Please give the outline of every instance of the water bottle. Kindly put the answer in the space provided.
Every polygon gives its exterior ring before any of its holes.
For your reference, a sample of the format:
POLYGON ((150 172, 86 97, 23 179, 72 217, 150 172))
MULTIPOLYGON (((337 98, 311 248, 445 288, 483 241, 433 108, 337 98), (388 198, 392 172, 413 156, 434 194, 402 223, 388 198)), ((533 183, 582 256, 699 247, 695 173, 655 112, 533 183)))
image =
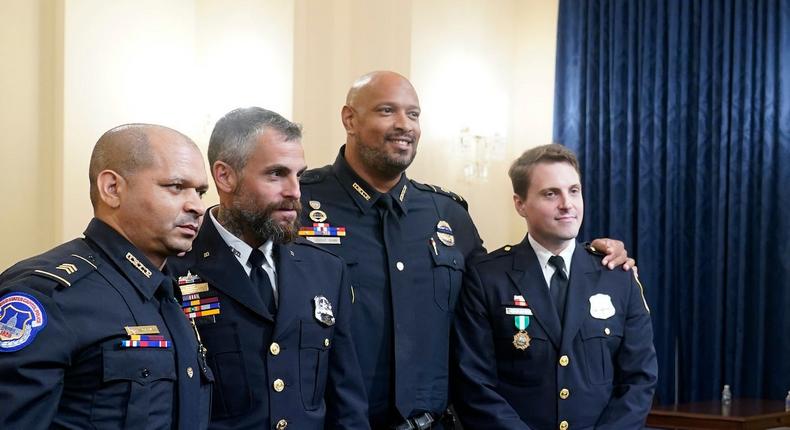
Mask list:
POLYGON ((785 411, 786 411, 790 412, 790 391, 788 391, 788 394, 785 399, 785 411))
POLYGON ((721 402, 724 407, 724 405, 728 406, 731 404, 732 398, 730 387, 728 384, 725 384, 722 391, 721 402))

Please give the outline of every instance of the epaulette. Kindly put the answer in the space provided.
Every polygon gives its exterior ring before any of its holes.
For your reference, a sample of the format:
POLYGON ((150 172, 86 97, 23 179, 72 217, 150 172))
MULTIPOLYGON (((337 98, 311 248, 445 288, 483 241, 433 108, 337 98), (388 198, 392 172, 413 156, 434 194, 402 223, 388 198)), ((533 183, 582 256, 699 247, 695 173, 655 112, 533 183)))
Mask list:
POLYGON ((307 185, 322 182, 326 177, 331 170, 332 165, 327 165, 320 168, 312 169, 305 171, 300 177, 300 185, 307 185))
POLYGON ((75 254, 71 254, 58 262, 38 267, 30 272, 31 274, 53 280, 65 287, 69 287, 83 277, 97 269, 95 259, 91 256, 85 257, 75 254))
POLYGON ((513 245, 506 245, 497 249, 480 258, 480 260, 486 259, 484 260, 492 259, 512 254, 513 245))
POLYGON ((583 245, 584 249, 589 253, 595 256, 602 257, 604 257, 606 254, 592 246, 593 245, 589 242, 584 242, 583 245))
POLYGON ((411 183, 417 188, 424 191, 429 191, 438 194, 443 195, 450 198, 454 201, 460 204, 464 209, 468 211, 468 204, 464 198, 457 194, 438 186, 420 183, 412 179, 411 183))

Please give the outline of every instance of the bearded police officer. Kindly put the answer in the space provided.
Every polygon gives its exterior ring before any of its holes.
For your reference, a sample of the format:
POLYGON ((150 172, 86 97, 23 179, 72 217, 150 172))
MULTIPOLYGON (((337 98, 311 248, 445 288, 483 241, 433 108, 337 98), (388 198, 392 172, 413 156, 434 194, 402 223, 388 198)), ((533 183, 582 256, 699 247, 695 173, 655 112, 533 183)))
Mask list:
POLYGON ((350 335, 351 309, 351 291, 345 266, 340 258, 304 240, 296 240, 300 207, 299 177, 306 169, 299 126, 271 111, 253 107, 231 111, 217 122, 210 139, 208 155, 221 204, 210 209, 191 252, 176 263, 184 311, 196 324, 207 349, 209 365, 217 372, 211 427, 215 429, 367 429, 366 399, 358 363, 350 335))

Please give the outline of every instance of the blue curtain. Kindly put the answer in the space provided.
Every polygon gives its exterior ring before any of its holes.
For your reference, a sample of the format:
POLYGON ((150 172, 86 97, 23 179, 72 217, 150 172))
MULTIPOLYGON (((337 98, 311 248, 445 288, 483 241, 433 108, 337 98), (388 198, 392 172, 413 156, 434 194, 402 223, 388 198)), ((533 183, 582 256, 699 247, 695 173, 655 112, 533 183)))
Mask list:
POLYGON ((783 399, 790 388, 790 138, 790 0, 757 1, 717 0, 560 0, 554 126, 554 139, 577 151, 581 162, 586 210, 582 237, 608 236, 622 239, 637 262, 651 307, 660 369, 658 400, 664 403, 718 399, 723 384, 731 384, 734 396, 783 399))

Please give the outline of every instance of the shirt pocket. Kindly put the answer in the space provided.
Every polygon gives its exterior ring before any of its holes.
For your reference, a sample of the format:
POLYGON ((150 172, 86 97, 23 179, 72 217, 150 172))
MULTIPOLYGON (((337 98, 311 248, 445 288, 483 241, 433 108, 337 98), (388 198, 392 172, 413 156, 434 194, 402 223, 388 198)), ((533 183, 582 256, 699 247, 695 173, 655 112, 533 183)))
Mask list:
POLYGON ((329 353, 332 347, 333 327, 323 327, 312 321, 301 321, 300 334, 299 365, 299 371, 300 391, 303 404, 306 410, 315 410, 319 408, 323 401, 328 371, 329 353))
POLYGON ((619 319, 613 318, 603 320, 588 318, 583 324, 580 332, 582 340, 588 377, 591 384, 598 385, 611 384, 613 380, 613 365, 614 355, 622 342, 623 334, 623 323, 619 319))
POLYGON ((462 281, 465 268, 465 260, 463 254, 455 247, 450 247, 438 245, 435 239, 428 242, 428 251, 431 255, 434 293, 434 300, 437 307, 443 311, 452 312, 457 301, 462 281))
POLYGON ((216 323, 199 326, 201 337, 207 350, 207 362, 213 377, 212 418, 224 418, 242 415, 250 410, 252 406, 252 393, 249 381, 250 380, 238 335, 238 328, 236 323, 216 323))
POLYGON ((149 422, 149 416, 155 417, 157 421, 171 422, 176 375, 174 351, 170 348, 120 348, 113 344, 105 346, 102 352, 102 387, 94 393, 91 411, 91 420, 95 428, 119 428, 142 429, 163 424, 149 422))

